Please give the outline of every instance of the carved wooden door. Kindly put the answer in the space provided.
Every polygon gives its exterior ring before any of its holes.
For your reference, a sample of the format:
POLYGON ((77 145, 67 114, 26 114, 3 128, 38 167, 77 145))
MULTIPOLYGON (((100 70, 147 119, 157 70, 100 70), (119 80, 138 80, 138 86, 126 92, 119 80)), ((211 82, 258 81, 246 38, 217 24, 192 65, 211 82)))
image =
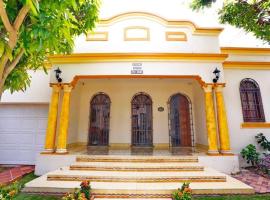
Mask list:
POLYGON ((172 147, 185 147, 192 146, 191 137, 191 133, 190 112, 190 105, 189 101, 185 96, 180 94, 175 94, 177 95, 172 96, 169 103, 170 103, 170 113, 169 117, 170 123, 170 140, 172 147))
POLYGON ((109 131, 110 111, 110 101, 109 97, 105 94, 98 94, 92 99, 90 107, 90 117, 89 138, 89 145, 93 145, 106 146, 109 144, 109 131))

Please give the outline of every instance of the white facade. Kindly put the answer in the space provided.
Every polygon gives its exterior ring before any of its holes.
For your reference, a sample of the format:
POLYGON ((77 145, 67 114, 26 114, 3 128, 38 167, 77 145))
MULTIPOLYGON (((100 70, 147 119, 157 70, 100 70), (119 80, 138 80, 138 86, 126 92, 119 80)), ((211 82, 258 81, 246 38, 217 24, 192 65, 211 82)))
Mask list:
POLYGON ((153 145, 169 146, 169 117, 168 100, 174 94, 180 93, 188 97, 191 102, 192 138, 194 145, 208 146, 203 85, 212 84, 214 68, 221 70, 219 84, 225 84, 224 93, 232 153, 237 153, 249 143, 255 143, 254 136, 260 132, 270 138, 270 127, 267 123, 270 119, 270 86, 269 82, 270 68, 270 50, 248 49, 233 49, 225 50, 220 47, 219 33, 223 32, 221 28, 214 28, 218 24, 213 21, 206 26, 203 22, 204 15, 198 21, 199 26, 194 24, 198 18, 198 14, 188 15, 189 11, 183 9, 181 14, 176 7, 183 5, 173 0, 172 4, 166 3, 167 9, 163 9, 164 4, 159 1, 152 2, 138 1, 145 6, 139 7, 140 3, 131 1, 113 1, 113 5, 122 4, 114 9, 107 9, 112 5, 112 1, 105 0, 101 9, 101 18, 100 22, 92 35, 77 37, 74 54, 67 56, 58 55, 50 57, 52 67, 47 76, 43 71, 31 72, 32 80, 31 86, 24 93, 20 92, 12 94, 4 93, 0 107, 0 142, 0 163, 34 163, 35 151, 41 151, 45 139, 46 119, 51 93, 50 84, 57 84, 54 71, 58 66, 62 71, 61 77, 64 84, 72 84, 69 124, 68 144, 88 144, 88 138, 90 107, 91 98, 96 94, 102 92, 107 94, 111 99, 109 144, 117 146, 122 144, 131 145, 131 99, 138 92, 149 94, 153 102, 153 145), (252 78, 259 84, 261 92, 266 122, 263 129, 253 124, 252 128, 242 128, 243 119, 239 88, 240 81, 245 78, 252 78), (143 74, 132 74, 135 65, 139 65, 143 74), (158 107, 164 107, 164 112, 158 112, 158 107), (22 145, 22 149, 14 148, 22 145))

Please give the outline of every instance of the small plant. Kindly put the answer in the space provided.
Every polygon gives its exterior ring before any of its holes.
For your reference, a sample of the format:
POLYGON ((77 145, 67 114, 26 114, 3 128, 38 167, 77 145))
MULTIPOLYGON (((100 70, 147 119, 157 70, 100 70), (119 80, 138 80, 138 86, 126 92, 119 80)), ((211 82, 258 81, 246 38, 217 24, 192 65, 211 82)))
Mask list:
POLYGON ((269 154, 265 154, 263 158, 261 160, 259 164, 259 168, 262 172, 266 174, 270 174, 270 156, 269 154))
POLYGON ((248 164, 251 163, 253 167, 254 166, 257 166, 259 162, 259 158, 260 154, 257 152, 256 147, 252 144, 247 145, 243 150, 242 148, 241 154, 244 159, 246 159, 246 160, 248 164))
POLYGON ((22 187, 21 185, 16 182, 12 183, 11 185, 7 186, 0 186, 0 200, 13 200, 15 196, 19 193, 22 187))
POLYGON ((90 182, 87 180, 83 181, 82 181, 80 185, 81 188, 80 189, 76 189, 74 193, 70 193, 66 194, 63 198, 62 196, 62 200, 90 200, 91 194, 91 189, 90 182))
POLYGON ((256 139, 258 144, 265 150, 270 151, 270 143, 267 139, 263 134, 264 133, 259 133, 259 134, 255 136, 255 140, 256 139))
POLYGON ((177 189, 175 192, 173 192, 172 196, 173 200, 191 200, 192 198, 192 191, 190 187, 189 188, 190 183, 183 183, 182 187, 177 189))

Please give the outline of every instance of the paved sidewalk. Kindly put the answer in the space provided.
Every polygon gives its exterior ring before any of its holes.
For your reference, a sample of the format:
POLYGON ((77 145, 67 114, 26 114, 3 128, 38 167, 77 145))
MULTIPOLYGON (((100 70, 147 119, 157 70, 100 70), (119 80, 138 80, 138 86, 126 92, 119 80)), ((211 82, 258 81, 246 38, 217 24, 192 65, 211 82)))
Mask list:
POLYGON ((0 173, 0 185, 4 185, 12 182, 20 178, 26 174, 33 172, 35 167, 33 166, 18 166, 4 171, 0 173))
POLYGON ((233 177, 241 181, 254 188, 255 192, 258 193, 270 193, 270 179, 269 179, 257 174, 254 172, 247 170, 242 170, 239 174, 235 175, 233 175, 233 177))

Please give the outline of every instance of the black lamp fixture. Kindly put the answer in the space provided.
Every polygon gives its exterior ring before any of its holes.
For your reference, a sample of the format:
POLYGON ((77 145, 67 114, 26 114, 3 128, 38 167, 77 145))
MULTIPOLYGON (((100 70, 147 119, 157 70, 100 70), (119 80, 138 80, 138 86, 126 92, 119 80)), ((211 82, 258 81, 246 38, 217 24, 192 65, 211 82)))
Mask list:
POLYGON ((213 83, 217 83, 220 77, 220 71, 217 67, 213 72, 213 73, 215 76, 214 80, 213 78, 213 83))
POLYGON ((62 78, 60 76, 62 72, 59 67, 53 71, 55 71, 55 76, 59 84, 60 83, 62 82, 62 78))

